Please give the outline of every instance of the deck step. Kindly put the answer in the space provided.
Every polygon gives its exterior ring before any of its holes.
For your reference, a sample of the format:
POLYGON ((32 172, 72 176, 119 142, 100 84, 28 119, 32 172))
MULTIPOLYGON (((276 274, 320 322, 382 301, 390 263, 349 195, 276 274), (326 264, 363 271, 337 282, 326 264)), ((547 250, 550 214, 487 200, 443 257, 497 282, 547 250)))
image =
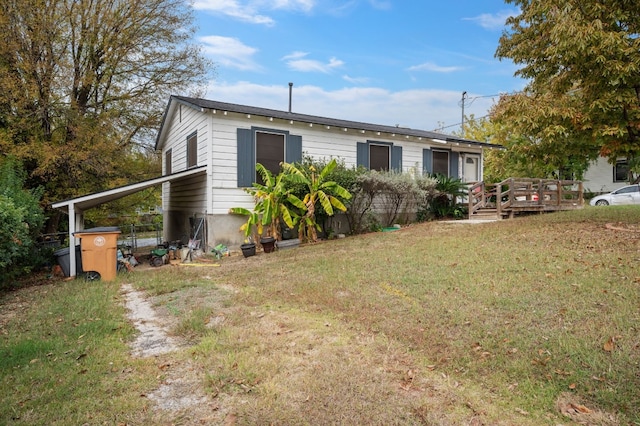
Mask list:
POLYGON ((474 212, 470 217, 470 218, 483 220, 481 219, 488 219, 486 220, 492 219, 494 220, 498 218, 497 208, 482 208, 474 212))

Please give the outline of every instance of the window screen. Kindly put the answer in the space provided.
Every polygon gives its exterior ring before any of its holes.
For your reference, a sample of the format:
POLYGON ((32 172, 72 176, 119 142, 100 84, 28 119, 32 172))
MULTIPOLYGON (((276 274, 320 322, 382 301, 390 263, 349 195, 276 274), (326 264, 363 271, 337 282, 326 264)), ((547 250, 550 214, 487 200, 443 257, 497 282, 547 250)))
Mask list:
POLYGON ((626 182, 628 179, 628 165, 627 161, 618 161, 615 166, 614 169, 614 182, 626 182))
MULTIPOLYGON (((256 132, 256 162, 261 164, 274 175, 280 174, 280 163, 285 160, 285 139, 283 134, 256 132)), ((256 176, 257 182, 263 183, 262 182, 260 175, 256 176)))
POLYGON ((389 146, 383 145, 377 145, 371 144, 369 147, 369 165, 371 170, 388 171, 390 167, 390 161, 389 146))
POLYGON ((164 174, 168 175, 172 173, 172 149, 169 149, 165 154, 165 167, 166 173, 164 174))
POLYGON ((445 176, 449 176, 449 151, 441 151, 433 150, 433 174, 441 174, 445 176))
POLYGON ((194 133, 187 138, 187 167, 189 168, 197 165, 197 135, 198 134, 194 133))

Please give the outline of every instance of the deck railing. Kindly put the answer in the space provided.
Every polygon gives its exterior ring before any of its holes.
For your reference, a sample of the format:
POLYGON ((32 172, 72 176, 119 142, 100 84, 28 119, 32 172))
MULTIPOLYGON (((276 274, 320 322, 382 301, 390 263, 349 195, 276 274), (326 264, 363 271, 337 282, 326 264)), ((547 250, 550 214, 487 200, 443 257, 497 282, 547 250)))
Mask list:
POLYGON ((495 208, 497 217, 501 217, 506 214, 512 217, 516 212, 568 210, 580 208, 584 205, 583 192, 583 185, 582 181, 527 178, 509 178, 501 182, 489 185, 482 182, 473 183, 469 188, 469 217, 486 208, 495 208))

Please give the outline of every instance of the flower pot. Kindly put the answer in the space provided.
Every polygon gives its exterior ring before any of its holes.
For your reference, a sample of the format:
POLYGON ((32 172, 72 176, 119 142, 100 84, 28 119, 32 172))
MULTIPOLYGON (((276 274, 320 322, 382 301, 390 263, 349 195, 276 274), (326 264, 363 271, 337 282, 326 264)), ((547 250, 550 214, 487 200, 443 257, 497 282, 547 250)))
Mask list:
POLYGON ((300 244, 300 239, 297 238, 293 239, 279 241, 278 240, 276 244, 278 249, 281 250, 293 248, 298 247, 300 244))
POLYGON ((240 247, 245 258, 247 257, 254 256, 256 253, 256 247, 255 243, 245 243, 240 246, 240 247))
POLYGON ((265 237, 261 238, 260 243, 265 253, 270 253, 274 251, 275 247, 275 243, 276 241, 274 237, 265 237))

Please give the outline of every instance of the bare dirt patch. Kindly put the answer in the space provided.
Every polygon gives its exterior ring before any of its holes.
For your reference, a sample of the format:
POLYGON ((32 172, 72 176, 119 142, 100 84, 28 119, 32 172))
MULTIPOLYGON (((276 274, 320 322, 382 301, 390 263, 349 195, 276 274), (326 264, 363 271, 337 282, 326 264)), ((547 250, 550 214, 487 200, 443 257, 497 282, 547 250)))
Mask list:
POLYGON ((619 231, 634 232, 640 232, 640 225, 636 224, 632 224, 626 223, 619 222, 615 223, 609 223, 605 224, 605 228, 609 230, 619 231))
POLYGON ((146 357, 159 355, 177 350, 177 343, 167 333, 166 327, 157 315, 150 302, 147 300, 142 292, 134 290, 129 284, 124 284, 122 288, 125 299, 125 305, 129 312, 128 316, 133 322, 135 327, 140 333, 132 344, 132 352, 134 356, 146 357))
MULTIPOLYGON (((207 421, 208 413, 216 409, 207 396, 202 386, 202 374, 197 368, 189 362, 174 362, 161 360, 159 367, 164 373, 164 377, 160 387, 146 396, 155 403, 156 409, 162 412, 172 412, 172 416, 182 419, 180 424, 202 424, 207 421)), ((177 351, 180 347, 176 339, 170 336, 168 330, 169 322, 165 319, 158 316, 152 304, 145 296, 143 292, 137 291, 129 284, 123 284, 122 289, 129 318, 140 333, 132 343, 132 355, 139 357, 157 357, 177 351)), ((157 413, 156 418, 163 418, 162 413, 157 413)))

